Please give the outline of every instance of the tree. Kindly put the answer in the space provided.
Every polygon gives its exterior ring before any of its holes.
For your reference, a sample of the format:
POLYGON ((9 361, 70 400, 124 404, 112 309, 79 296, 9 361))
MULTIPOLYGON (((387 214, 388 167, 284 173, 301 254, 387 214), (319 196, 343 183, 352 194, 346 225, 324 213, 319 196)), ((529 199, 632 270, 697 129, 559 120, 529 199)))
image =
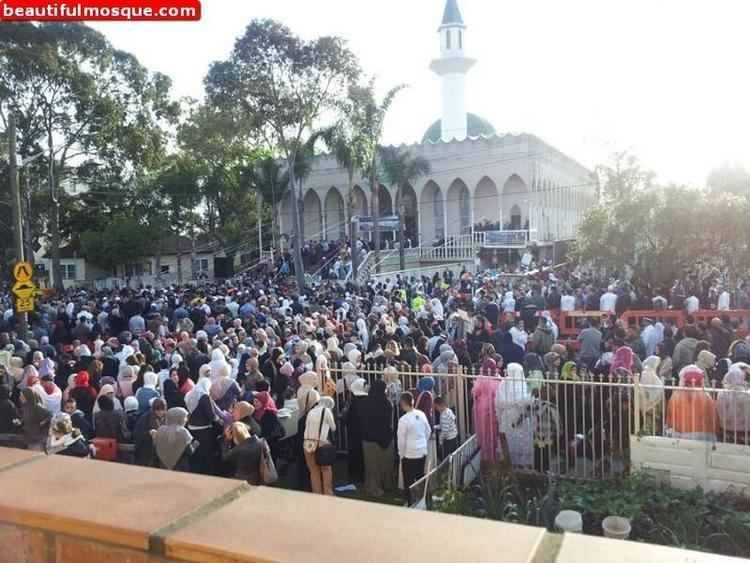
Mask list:
POLYGON ((400 270, 405 270, 404 227, 404 220, 405 208, 403 204, 403 189, 417 181, 421 177, 430 174, 431 170, 430 162, 423 157, 414 154, 409 149, 397 147, 384 147, 380 148, 383 169, 382 173, 383 177, 389 185, 397 187, 396 205, 399 216, 399 228, 398 232, 399 242, 399 254, 400 270))
POLYGON ((385 118, 394 98, 406 86, 400 85, 392 88, 378 104, 375 97, 374 86, 374 78, 366 85, 354 85, 349 88, 347 110, 351 113, 349 118, 354 131, 354 159, 361 174, 368 179, 372 198, 371 206, 373 217, 373 240, 375 256, 376 272, 380 272, 380 248, 379 199, 381 160, 381 142, 385 118))
POLYGON ((711 171, 707 180, 707 186, 712 193, 718 194, 725 193, 745 197, 750 197, 750 174, 741 163, 732 164, 726 163, 721 166, 716 168, 711 171))
MULTIPOLYGON (((263 141, 271 151, 278 150, 286 163, 287 169, 293 171, 305 136, 324 112, 335 107, 349 82, 358 75, 358 67, 355 57, 339 37, 322 37, 307 41, 295 36, 286 26, 271 20, 255 20, 248 25, 244 35, 237 40, 230 56, 226 61, 213 63, 204 81, 208 97, 213 106, 241 116, 246 121, 248 137, 263 141)), ((300 220, 298 212, 298 191, 295 173, 289 175, 293 206, 293 247, 295 251, 295 271, 298 285, 301 290, 305 284, 301 252, 300 220)))
POLYGON ((83 248, 86 258, 94 263, 106 268, 114 268, 120 265, 125 265, 125 273, 128 283, 135 270, 134 266, 138 259, 153 252, 155 241, 146 225, 131 217, 117 217, 110 222, 103 231, 88 230, 82 235, 83 248))
MULTIPOLYGON (((283 198, 288 189, 289 184, 288 179, 285 175, 284 170, 278 159, 268 156, 257 161, 255 167, 255 182, 258 204, 265 204, 276 211, 271 214, 272 220, 272 230, 271 234, 272 244, 272 248, 277 249, 277 235, 279 232, 278 221, 280 205, 283 198)), ((258 217, 259 229, 261 216, 259 212, 258 217)))
POLYGON ((47 153, 48 187, 51 197, 50 230, 53 281, 56 287, 62 288, 62 274, 60 264, 60 187, 63 180, 75 174, 78 167, 94 163, 109 170, 110 174, 126 177, 157 163, 163 156, 166 139, 165 127, 174 123, 180 107, 169 99, 170 81, 165 75, 150 73, 130 54, 114 49, 102 34, 82 24, 73 22, 43 22, 37 23, 0 23, 0 120, 6 125, 9 112, 16 114, 19 125, 19 154, 24 158, 43 150, 47 153))
POLYGON ((652 173, 643 170, 634 156, 615 155, 616 166, 606 165, 600 202, 587 210, 572 249, 572 256, 576 260, 622 273, 623 268, 629 268, 635 277, 657 285, 671 285, 685 270, 703 261, 714 263, 741 264, 748 258, 748 228, 742 219, 748 207, 748 200, 727 194, 721 197, 680 186, 656 186, 651 183, 652 173))

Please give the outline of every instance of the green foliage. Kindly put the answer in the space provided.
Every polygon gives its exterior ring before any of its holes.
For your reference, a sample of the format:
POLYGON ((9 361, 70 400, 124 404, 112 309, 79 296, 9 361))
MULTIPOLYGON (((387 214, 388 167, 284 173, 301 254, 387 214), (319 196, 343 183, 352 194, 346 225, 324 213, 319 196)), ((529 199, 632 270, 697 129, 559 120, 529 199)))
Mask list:
POLYGON ((108 223, 103 231, 87 230, 82 237, 83 248, 87 258, 94 263, 107 268, 111 268, 124 264, 129 266, 139 258, 153 252, 155 239, 147 226, 130 217, 118 217, 108 223))
POLYGON ((699 487, 692 490, 679 490, 660 484, 652 477, 644 473, 635 473, 625 480, 618 482, 591 482, 583 483, 563 482, 559 484, 559 493, 563 509, 580 511, 584 517, 584 528, 599 533, 602 519, 611 515, 623 516, 631 520, 633 538, 677 547, 744 556, 750 555, 750 539, 747 532, 750 521, 750 515, 729 498, 704 492, 699 487))
POLYGON ((616 154, 610 166, 598 168, 601 188, 600 201, 585 212, 572 252, 573 259, 611 270, 621 270, 626 266, 631 268, 636 278, 640 277, 654 284, 671 284, 685 269, 703 261, 715 262, 720 260, 731 266, 743 264, 750 256, 750 248, 747 243, 750 230, 743 218, 750 206, 746 198, 730 194, 717 194, 675 186, 658 187, 653 185, 653 174, 643 170, 633 155, 616 154))
POLYGON ((730 194, 745 197, 750 196, 750 174, 741 163, 731 164, 727 163, 714 169, 710 173, 707 182, 707 186, 712 193, 719 194, 730 194))

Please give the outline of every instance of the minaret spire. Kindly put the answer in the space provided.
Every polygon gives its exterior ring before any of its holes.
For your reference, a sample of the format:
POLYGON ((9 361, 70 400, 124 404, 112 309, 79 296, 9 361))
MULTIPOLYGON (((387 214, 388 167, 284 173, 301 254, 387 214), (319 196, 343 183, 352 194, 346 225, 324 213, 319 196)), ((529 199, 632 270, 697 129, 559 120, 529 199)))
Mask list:
POLYGON ((465 37, 465 26, 456 0, 446 0, 442 22, 438 30, 440 37, 440 57, 431 62, 430 68, 442 78, 443 100, 443 110, 441 124, 441 136, 443 141, 447 142, 453 139, 462 140, 467 137, 467 117, 465 99, 465 75, 475 63, 475 60, 464 56, 465 37))

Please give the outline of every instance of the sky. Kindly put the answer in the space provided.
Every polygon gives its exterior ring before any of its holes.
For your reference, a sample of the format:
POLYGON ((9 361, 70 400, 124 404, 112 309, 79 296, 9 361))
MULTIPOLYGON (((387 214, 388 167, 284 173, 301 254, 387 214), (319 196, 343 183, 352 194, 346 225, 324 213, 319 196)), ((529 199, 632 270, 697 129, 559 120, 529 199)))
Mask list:
MULTIPOLYGON (((499 133, 531 132, 590 168, 602 163, 613 151, 631 150, 664 181, 703 186, 710 169, 724 162, 742 162, 750 168, 750 32, 750 2, 744 0, 528 0, 518 1, 458 0, 467 28, 465 38, 466 54, 478 61, 467 77, 467 110, 488 119, 499 133)), ((346 38, 366 73, 376 76, 382 92, 402 82, 411 86, 397 97, 385 127, 385 141, 394 144, 418 142, 429 125, 441 115, 441 80, 428 69, 429 62, 439 54, 439 26, 445 0, 202 0, 203 17, 199 22, 105 22, 94 24, 118 48, 133 52, 146 67, 172 77, 175 95, 203 98, 202 80, 211 61, 226 59, 236 39, 253 18, 275 18, 305 38, 333 34, 346 38)))

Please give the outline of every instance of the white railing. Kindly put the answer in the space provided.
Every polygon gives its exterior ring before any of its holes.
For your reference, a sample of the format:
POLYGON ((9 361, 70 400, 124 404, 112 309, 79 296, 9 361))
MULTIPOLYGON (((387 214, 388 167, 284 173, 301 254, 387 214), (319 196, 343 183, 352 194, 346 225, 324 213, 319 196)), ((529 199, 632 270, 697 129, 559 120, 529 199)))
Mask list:
POLYGON ((377 283, 383 283, 388 279, 393 279, 397 276, 401 276, 402 279, 408 279, 413 277, 419 279, 423 277, 431 278, 436 274, 440 275, 447 269, 451 270, 456 278, 461 268, 465 264, 458 262, 450 263, 418 268, 408 268, 404 270, 397 270, 374 275, 371 279, 377 283))
POLYGON ((534 229, 526 230, 510 230, 488 231, 475 232, 473 241, 478 247, 493 248, 524 248, 528 246, 539 242, 538 230, 534 229))

